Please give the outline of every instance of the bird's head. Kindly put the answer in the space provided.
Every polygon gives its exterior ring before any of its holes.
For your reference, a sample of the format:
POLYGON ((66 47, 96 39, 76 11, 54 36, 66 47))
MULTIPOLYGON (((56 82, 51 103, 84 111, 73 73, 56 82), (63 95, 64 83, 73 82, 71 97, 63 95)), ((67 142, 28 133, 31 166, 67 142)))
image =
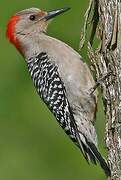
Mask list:
POLYGON ((26 37, 24 36, 30 35, 37 32, 40 33, 45 33, 47 29, 49 23, 51 19, 58 15, 63 13, 70 9, 71 8, 65 8, 54 10, 49 12, 43 11, 37 8, 29 8, 31 9, 26 9, 21 11, 17 13, 13 16, 10 19, 8 23, 7 28, 6 34, 8 38, 11 42, 12 43, 16 46, 16 48, 20 50, 20 48, 19 37, 21 36, 26 37))

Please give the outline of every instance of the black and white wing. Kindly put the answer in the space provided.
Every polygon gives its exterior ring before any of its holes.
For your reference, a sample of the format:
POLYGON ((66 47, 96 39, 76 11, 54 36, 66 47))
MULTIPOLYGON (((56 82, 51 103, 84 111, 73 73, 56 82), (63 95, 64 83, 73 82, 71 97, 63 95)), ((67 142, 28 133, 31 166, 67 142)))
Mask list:
POLYGON ((54 115, 61 126, 70 137, 75 141, 76 141, 76 133, 74 128, 72 122, 73 115, 72 115, 68 100, 67 100, 65 88, 63 83, 59 75, 57 68, 49 59, 46 53, 42 52, 44 53, 40 53, 36 58, 28 60, 28 68, 35 86, 39 95, 54 115))
POLYGON ((39 55, 28 60, 28 68, 33 81, 39 95, 54 115, 62 128, 63 128, 66 133, 76 144, 80 149, 84 156, 87 161, 90 160, 95 164, 97 159, 107 175, 109 174, 109 169, 105 161, 101 155, 98 151, 95 145, 87 140, 87 138, 80 132, 79 132, 73 116, 73 113, 69 104, 66 94, 66 90, 63 82, 62 81, 60 75, 59 77, 58 69, 55 65, 48 57, 47 52, 43 52, 39 54, 39 55))

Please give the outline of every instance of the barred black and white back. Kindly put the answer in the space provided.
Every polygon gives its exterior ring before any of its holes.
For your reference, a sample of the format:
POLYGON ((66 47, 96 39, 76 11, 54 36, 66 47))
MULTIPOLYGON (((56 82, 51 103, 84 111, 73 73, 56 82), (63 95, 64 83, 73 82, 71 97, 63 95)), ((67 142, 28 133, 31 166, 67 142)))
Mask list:
POLYGON ((105 161, 97 149, 97 147, 91 142, 88 139, 83 132, 80 132, 74 119, 74 116, 71 108, 66 95, 66 90, 64 84, 61 79, 59 75, 57 66, 50 60, 46 52, 41 52, 40 54, 35 57, 31 58, 27 61, 28 65, 28 68, 33 81, 39 95, 54 115, 62 128, 63 128, 67 135, 69 135, 72 140, 80 149, 84 156, 87 161, 92 161, 95 165, 97 160, 98 161, 103 169, 105 169, 104 170, 108 177, 110 173, 110 171, 105 161))
POLYGON ((56 118, 61 126, 66 132, 69 135, 73 138, 75 138, 75 132, 71 124, 70 118, 69 105, 69 104, 65 95, 65 89, 60 77, 59 77, 57 69, 57 67, 49 61, 49 58, 48 58, 46 53, 43 52, 33 59, 31 59, 28 61, 28 65, 29 71, 31 75, 33 81, 38 93, 42 99, 56 118))

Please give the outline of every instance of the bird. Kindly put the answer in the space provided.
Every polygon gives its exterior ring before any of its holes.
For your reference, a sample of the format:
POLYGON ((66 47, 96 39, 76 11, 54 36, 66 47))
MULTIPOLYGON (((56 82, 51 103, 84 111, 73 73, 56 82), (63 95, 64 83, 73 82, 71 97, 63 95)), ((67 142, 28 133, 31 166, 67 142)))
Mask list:
POLYGON ((110 170, 108 165, 106 161, 101 154, 98 149, 97 140, 97 136, 96 131, 94 125, 96 117, 97 105, 97 90, 90 94, 90 89, 94 87, 95 83, 94 79, 88 66, 83 60, 80 54, 68 45, 62 41, 48 35, 47 32, 48 26, 52 19, 61 14, 69 10, 71 8, 62 8, 50 11, 46 11, 33 7, 26 9, 22 10, 13 15, 9 20, 7 24, 6 35, 10 42, 14 45, 24 58, 28 68, 29 73, 36 89, 37 93, 47 106, 48 108, 53 114, 58 122, 65 132, 67 134, 80 150, 87 162, 89 163, 91 162, 96 165, 98 162, 108 177, 110 176, 110 170))

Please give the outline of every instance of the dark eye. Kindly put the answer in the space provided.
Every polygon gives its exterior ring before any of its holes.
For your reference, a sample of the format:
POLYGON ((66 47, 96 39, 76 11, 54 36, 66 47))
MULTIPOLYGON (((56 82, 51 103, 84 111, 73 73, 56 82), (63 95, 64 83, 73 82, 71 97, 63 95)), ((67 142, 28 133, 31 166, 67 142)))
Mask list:
POLYGON ((32 15, 28 18, 32 21, 34 21, 36 18, 36 16, 34 15, 32 15))

